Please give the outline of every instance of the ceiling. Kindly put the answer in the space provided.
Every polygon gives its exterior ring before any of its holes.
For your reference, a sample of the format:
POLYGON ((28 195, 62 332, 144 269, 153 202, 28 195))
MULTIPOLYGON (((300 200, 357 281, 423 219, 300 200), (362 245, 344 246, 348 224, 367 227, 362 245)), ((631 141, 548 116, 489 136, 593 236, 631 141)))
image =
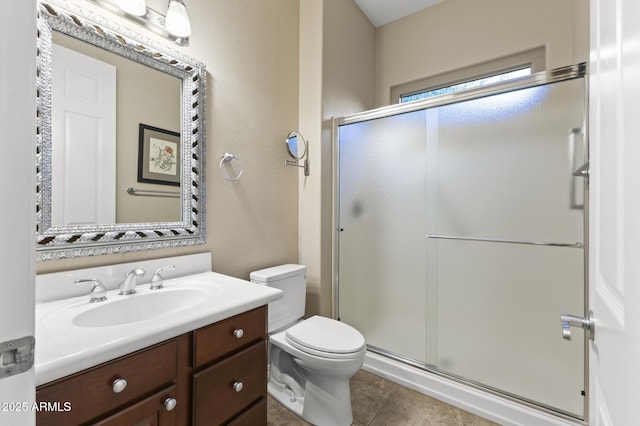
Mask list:
POLYGON ((359 7, 367 16, 373 25, 377 27, 393 21, 416 12, 433 5, 439 3, 444 0, 354 0, 359 7))

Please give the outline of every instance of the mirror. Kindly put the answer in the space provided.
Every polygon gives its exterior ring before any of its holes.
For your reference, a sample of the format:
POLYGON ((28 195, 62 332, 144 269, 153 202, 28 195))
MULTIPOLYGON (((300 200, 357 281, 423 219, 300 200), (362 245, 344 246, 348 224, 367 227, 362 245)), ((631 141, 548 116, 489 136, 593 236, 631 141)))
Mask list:
POLYGON ((289 133, 285 142, 286 143, 289 155, 295 159, 295 161, 291 160, 285 160, 285 165, 303 168, 305 176, 310 176, 308 148, 308 143, 300 133, 296 131, 293 131, 289 133), (298 162, 304 158, 304 161, 302 165, 298 162))
POLYGON ((206 82, 206 72, 203 64, 62 0, 38 2, 37 189, 36 193, 37 211, 36 235, 38 260, 115 253, 204 243, 204 173, 202 160, 205 141, 204 113, 206 82), (101 100, 94 110, 93 98, 101 100))
POLYGON ((290 155, 297 160, 301 160, 305 156, 306 152, 307 144, 302 135, 295 131, 293 131, 288 134, 286 141, 287 148, 290 155), (298 139, 301 139, 301 144, 300 142, 298 139))

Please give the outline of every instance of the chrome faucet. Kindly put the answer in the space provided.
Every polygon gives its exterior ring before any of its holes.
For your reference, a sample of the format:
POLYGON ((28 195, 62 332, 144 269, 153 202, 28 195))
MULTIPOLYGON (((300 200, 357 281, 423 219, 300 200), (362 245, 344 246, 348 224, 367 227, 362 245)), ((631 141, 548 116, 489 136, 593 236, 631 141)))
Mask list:
POLYGON ((104 301, 107 300, 106 293, 107 295, 107 290, 100 279, 78 279, 73 282, 77 285, 85 283, 93 283, 94 285, 90 293, 90 301, 91 303, 104 301))
POLYGON ((175 269, 175 265, 167 265, 169 266, 162 267, 157 269, 154 273, 150 281, 150 290, 154 290, 163 288, 164 277, 161 274, 162 272, 175 269))
POLYGON ((145 271, 139 268, 137 268, 125 274, 123 282, 120 284, 119 288, 120 290, 119 295, 128 295, 133 294, 136 292, 135 288, 137 284, 137 278, 145 275, 145 271))

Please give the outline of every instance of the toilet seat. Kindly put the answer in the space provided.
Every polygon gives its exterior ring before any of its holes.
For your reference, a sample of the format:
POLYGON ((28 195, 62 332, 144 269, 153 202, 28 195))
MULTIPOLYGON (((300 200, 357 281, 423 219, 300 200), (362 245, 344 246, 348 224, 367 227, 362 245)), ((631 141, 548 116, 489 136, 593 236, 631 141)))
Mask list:
POLYGON ((320 316, 313 316, 287 329, 285 335, 285 340, 292 346, 306 353, 320 357, 332 359, 349 359, 357 357, 361 355, 365 347, 365 342, 364 338, 360 332, 354 328, 344 323, 328 318, 320 316))

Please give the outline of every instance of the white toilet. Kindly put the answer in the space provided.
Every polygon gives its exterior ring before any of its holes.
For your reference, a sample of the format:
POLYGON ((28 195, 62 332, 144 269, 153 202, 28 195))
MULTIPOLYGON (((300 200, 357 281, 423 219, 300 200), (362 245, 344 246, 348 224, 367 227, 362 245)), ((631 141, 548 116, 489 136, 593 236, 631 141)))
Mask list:
POLYGON ((304 314, 306 293, 306 267, 302 265, 287 264, 252 272, 249 279, 253 282, 274 287, 283 291, 283 297, 268 305, 268 319, 270 374, 268 390, 273 397, 296 414, 312 424, 338 426, 352 424, 352 415, 349 380, 362 366, 366 350, 364 336, 350 325, 326 317, 316 316, 300 321, 304 314))

